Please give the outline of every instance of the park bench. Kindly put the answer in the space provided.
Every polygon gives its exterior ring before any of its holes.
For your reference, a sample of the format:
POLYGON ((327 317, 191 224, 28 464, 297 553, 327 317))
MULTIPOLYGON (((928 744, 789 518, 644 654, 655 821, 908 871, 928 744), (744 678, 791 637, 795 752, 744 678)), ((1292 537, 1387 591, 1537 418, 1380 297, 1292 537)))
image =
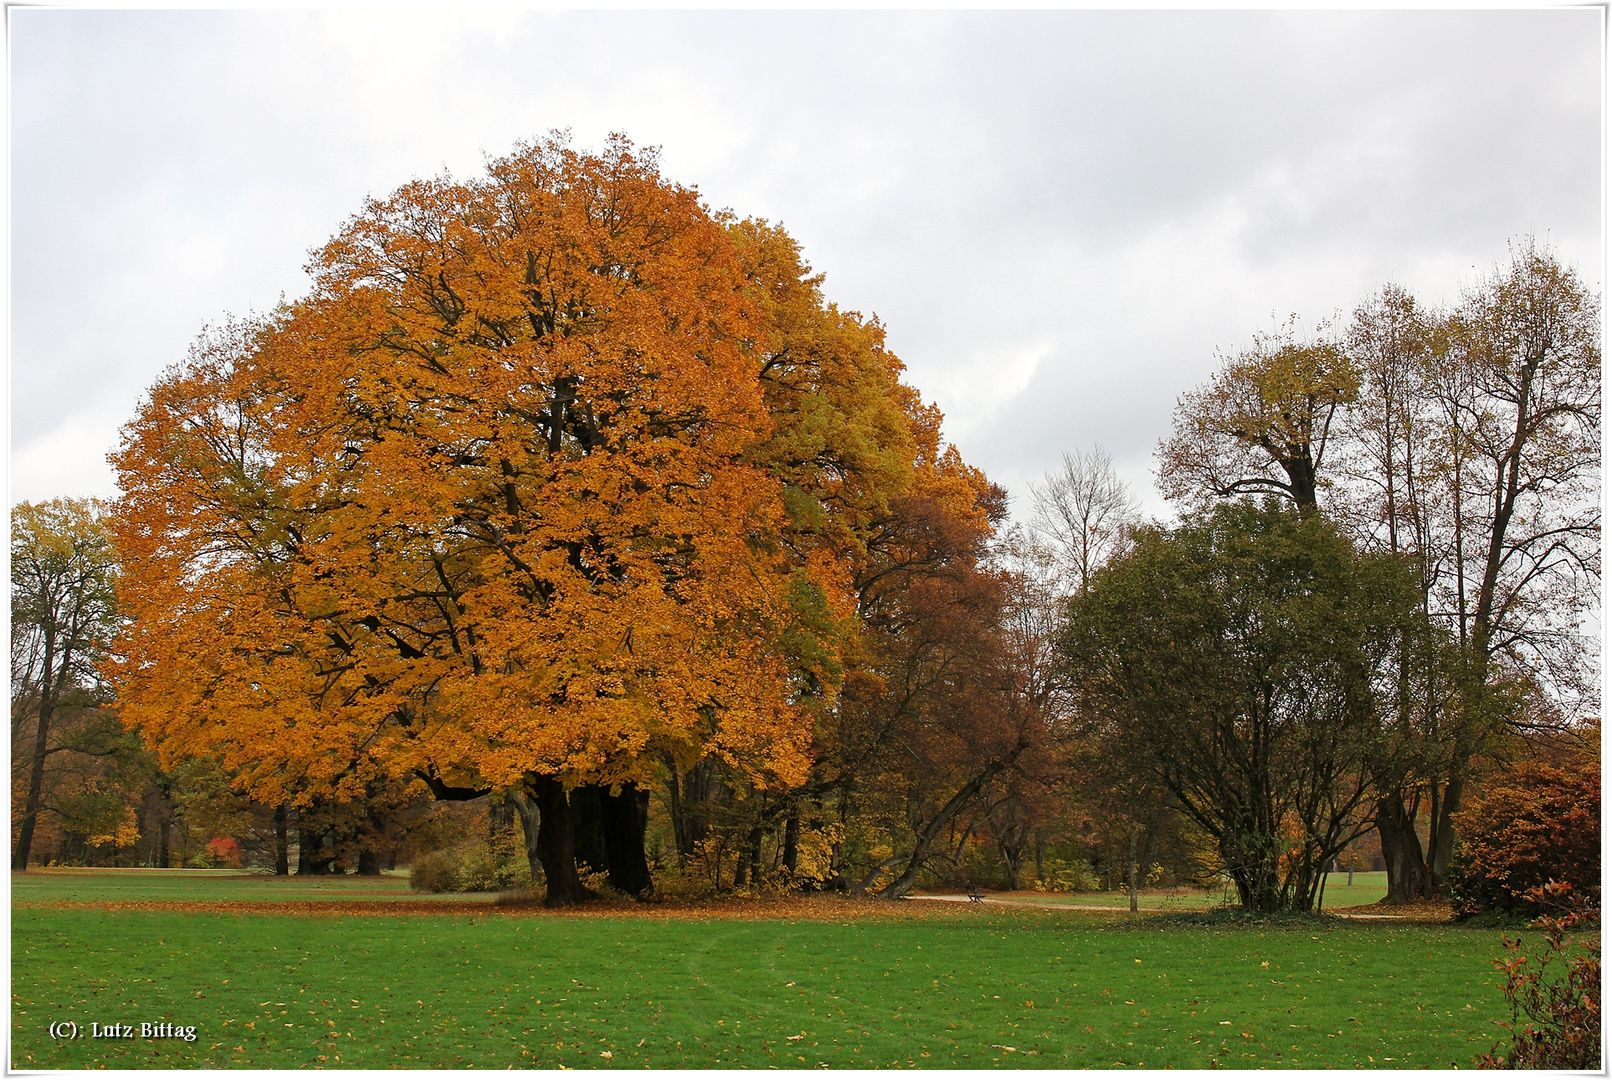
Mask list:
POLYGON ((982 891, 976 886, 972 885, 968 887, 967 895, 970 902, 975 903, 982 903, 985 897, 982 891))

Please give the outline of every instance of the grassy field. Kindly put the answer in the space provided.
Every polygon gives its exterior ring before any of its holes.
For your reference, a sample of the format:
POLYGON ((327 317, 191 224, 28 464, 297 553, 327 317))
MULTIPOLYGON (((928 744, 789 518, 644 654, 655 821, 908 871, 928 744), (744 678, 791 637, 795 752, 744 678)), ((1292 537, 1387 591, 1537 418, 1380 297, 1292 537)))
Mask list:
MULTIPOLYGON (((1387 896, 1386 872, 1360 872, 1353 875, 1342 873, 1329 875, 1322 897, 1322 907, 1326 911, 1375 903, 1387 896)), ((1150 890, 1142 892, 1138 901, 1139 911, 1178 911, 1205 910, 1234 903, 1236 898, 1234 890, 1209 890, 1180 888, 1171 890, 1150 890)), ((1128 910, 1129 898, 1125 890, 1075 894, 1023 892, 1008 894, 994 894, 987 890, 987 894, 1040 903, 1091 906, 1128 910)))
POLYGON ((1499 932, 1321 919, 1296 929, 1186 927, 1095 912, 929 902, 896 905, 833 900, 701 910, 623 909, 604 914, 554 915, 467 902, 422 916, 397 879, 297 882, 175 872, 116 872, 13 876, 13 1067, 840 1067, 1462 1067, 1494 1042, 1504 1010, 1489 960, 1500 952, 1499 932), (89 1023, 194 1025, 196 1041, 88 1038, 89 1023), (237 901, 311 898, 343 916, 242 912, 237 901), (52 1040, 50 1023, 77 1022, 78 1039, 52 1040), (176 910, 180 897, 208 903, 176 910))
MULTIPOLYGON (((291 901, 353 899, 376 900, 412 900, 418 897, 409 891, 407 874, 385 874, 381 876, 280 877, 229 870, 194 870, 49 868, 11 876, 12 903, 65 900, 86 901, 174 900, 185 901, 291 901)), ((444 896, 439 899, 466 899, 460 896, 444 896)))

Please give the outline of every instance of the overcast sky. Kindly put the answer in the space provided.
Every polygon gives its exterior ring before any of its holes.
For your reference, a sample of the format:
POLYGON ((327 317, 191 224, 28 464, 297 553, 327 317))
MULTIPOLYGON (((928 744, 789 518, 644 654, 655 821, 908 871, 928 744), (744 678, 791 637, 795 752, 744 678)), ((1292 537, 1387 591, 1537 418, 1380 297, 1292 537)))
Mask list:
POLYGON ((72 11, 10 8, 11 101, 11 501, 116 493, 105 458, 147 387, 208 322, 304 293, 306 257, 370 196, 443 169, 465 178, 521 140, 569 127, 579 148, 596 149, 611 130, 661 148, 664 173, 699 190, 711 206, 779 221, 798 239, 840 306, 879 315, 913 385, 947 413, 947 434, 968 458, 1019 496, 1067 450, 1103 443, 1156 512, 1149 471, 1177 395, 1208 377, 1217 359, 1292 311, 1312 324, 1395 279, 1428 301, 1453 300, 1480 269, 1505 259, 1507 241, 1533 231, 1601 286, 1601 11, 1596 9, 1395 12, 587 13, 72 11))

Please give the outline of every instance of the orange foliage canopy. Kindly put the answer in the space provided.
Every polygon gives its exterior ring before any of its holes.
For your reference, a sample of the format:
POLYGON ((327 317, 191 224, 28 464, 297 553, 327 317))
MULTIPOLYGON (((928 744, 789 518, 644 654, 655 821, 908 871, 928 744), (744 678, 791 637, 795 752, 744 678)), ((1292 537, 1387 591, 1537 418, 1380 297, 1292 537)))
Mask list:
POLYGON ((972 512, 971 471, 938 451, 938 418, 903 385, 877 325, 824 305, 792 241, 777 228, 713 217, 691 190, 663 180, 654 159, 618 137, 597 157, 552 140, 519 148, 475 182, 419 181, 365 207, 315 258, 313 294, 263 320, 214 332, 152 390, 114 458, 124 493, 115 520, 125 567, 118 600, 129 619, 113 674, 125 715, 166 759, 218 755, 257 799, 354 796, 381 774, 505 788, 534 773, 574 783, 643 780, 651 758, 717 756, 761 786, 791 786, 805 779, 814 716, 832 707, 856 625, 853 583, 869 527, 917 483, 954 491, 961 511, 972 512))

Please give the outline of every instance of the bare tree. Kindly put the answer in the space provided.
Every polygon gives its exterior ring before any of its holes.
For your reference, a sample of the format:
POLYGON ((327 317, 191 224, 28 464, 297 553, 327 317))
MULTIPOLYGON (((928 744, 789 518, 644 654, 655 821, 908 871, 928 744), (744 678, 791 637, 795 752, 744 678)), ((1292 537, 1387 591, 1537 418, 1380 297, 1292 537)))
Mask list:
POLYGON ((1055 566, 1076 593, 1085 593, 1092 574, 1124 546, 1126 536, 1139 520, 1139 506, 1125 481, 1116 472, 1111 456, 1099 445, 1089 450, 1063 454, 1061 469, 1046 474, 1041 485, 1032 485, 1033 505, 1030 530, 1035 540, 1050 554, 1055 566))
POLYGON ((1436 891, 1443 884, 1470 762, 1504 729, 1527 727, 1543 715, 1573 715, 1591 685, 1581 625, 1599 582, 1599 312, 1594 298, 1572 272, 1530 239, 1514 246, 1511 260, 1468 288, 1453 312, 1424 311, 1405 291, 1390 285, 1357 309, 1346 346, 1361 386, 1345 421, 1332 510, 1364 546, 1392 552, 1412 564, 1421 581, 1425 624, 1449 645, 1429 639, 1400 658, 1400 691, 1379 764, 1377 819, 1393 902, 1436 891), (1432 824, 1425 849, 1414 825, 1424 811, 1432 824), (1534 708, 1542 694, 1554 700, 1555 708, 1534 708))
POLYGON ((1448 555, 1450 514, 1441 479, 1446 470, 1434 437, 1439 425, 1428 388, 1446 315, 1426 310, 1405 290, 1391 283, 1356 308, 1345 344, 1361 387, 1342 425, 1332 512, 1364 548, 1390 553, 1409 564, 1419 581, 1424 635, 1404 638, 1394 661, 1396 688, 1383 717, 1383 739, 1375 765, 1375 822, 1388 875, 1388 901, 1395 904, 1432 891, 1427 857, 1415 824, 1425 807, 1438 813, 1438 790, 1425 779, 1442 771, 1439 760, 1456 741, 1452 728, 1462 719, 1453 705, 1450 652, 1439 645, 1443 627, 1432 611, 1432 594, 1448 555))
POLYGON ((1444 564, 1432 589, 1435 611, 1449 623, 1464 656, 1460 707, 1465 718, 1448 755, 1430 845, 1429 871, 1434 887, 1442 885, 1454 842, 1452 815, 1459 809, 1470 760, 1489 732, 1521 715, 1502 686, 1537 681, 1564 704, 1589 694, 1589 673, 1582 624, 1598 593, 1600 565, 1600 315, 1597 297, 1549 251, 1529 238, 1513 247, 1511 261, 1468 290, 1449 323, 1444 347, 1430 372, 1429 389, 1441 424, 1436 436, 1450 516, 1444 564))

